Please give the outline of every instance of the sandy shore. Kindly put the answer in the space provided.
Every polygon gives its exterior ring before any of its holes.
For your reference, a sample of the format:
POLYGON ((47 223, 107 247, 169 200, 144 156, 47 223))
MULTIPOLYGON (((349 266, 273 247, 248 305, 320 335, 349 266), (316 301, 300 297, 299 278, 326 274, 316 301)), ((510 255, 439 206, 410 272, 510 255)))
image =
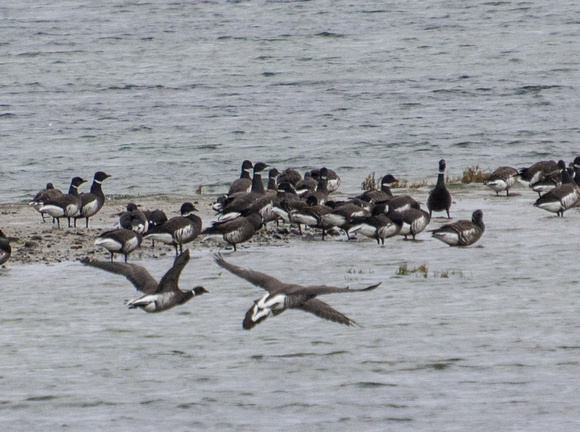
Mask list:
MULTIPOLYGON (((180 205, 187 200, 194 203, 206 228, 217 217, 211 207, 216 197, 200 195, 195 197, 167 196, 160 196, 140 198, 118 198, 108 199, 101 211, 90 219, 90 229, 85 228, 85 219, 78 219, 76 228, 68 228, 66 219, 61 220, 61 229, 48 218, 43 224, 40 213, 26 203, 0 204, 0 227, 7 237, 12 237, 18 239, 11 243, 12 255, 6 266, 25 263, 41 263, 50 264, 77 260, 87 257, 105 260, 110 259, 109 251, 94 245, 95 239, 104 232, 118 226, 118 213, 125 210, 126 204, 130 201, 140 204, 142 209, 163 209, 169 218, 179 215, 180 205)), ((144 240, 142 247, 129 256, 129 261, 137 261, 143 258, 156 258, 174 255, 173 247, 159 243, 153 248, 150 240, 144 240)), ((284 244, 292 234, 287 227, 270 227, 268 231, 263 230, 249 242, 238 247, 250 247, 252 243, 277 243, 284 244)), ((185 246, 191 249, 210 249, 215 250, 231 248, 216 237, 202 241, 202 236, 185 246)), ((114 260, 123 260, 122 255, 117 255, 114 260)))

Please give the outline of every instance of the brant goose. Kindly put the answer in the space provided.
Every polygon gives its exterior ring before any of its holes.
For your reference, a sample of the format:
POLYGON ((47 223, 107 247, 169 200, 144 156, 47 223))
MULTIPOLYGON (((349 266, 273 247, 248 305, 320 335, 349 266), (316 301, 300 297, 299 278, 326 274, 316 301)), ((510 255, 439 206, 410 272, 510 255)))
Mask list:
MULTIPOLYGON (((63 195, 62 191, 55 189, 53 183, 47 183, 46 188, 39 191, 32 200, 29 204, 38 211, 39 211, 42 206, 47 201, 55 199, 63 195)), ((44 224, 45 220, 44 215, 45 214, 41 213, 42 221, 44 224)), ((54 224, 54 217, 53 222, 54 224)))
POLYGON ((144 235, 145 237, 160 241, 163 243, 174 246, 177 257, 179 248, 179 253, 183 253, 183 245, 192 241, 200 234, 202 226, 202 221, 200 217, 192 212, 197 211, 195 206, 191 202, 187 202, 182 204, 180 211, 181 215, 174 217, 159 225, 150 228, 144 235))
POLYGON ((314 179, 319 179, 320 176, 323 175, 323 170, 325 171, 324 174, 326 177, 326 182, 327 192, 330 193, 335 192, 339 187, 341 183, 341 179, 336 172, 330 169, 324 168, 320 168, 322 169, 317 169, 311 170, 311 174, 314 179))
POLYGON ((89 218, 98 213, 103 206, 105 201, 105 196, 102 190, 102 182, 111 176, 101 171, 99 171, 94 174, 94 179, 89 193, 80 193, 81 207, 78 215, 75 216, 74 226, 76 227, 76 219, 85 218, 86 222, 86 228, 89 228, 89 218))
POLYGON ((439 172, 436 186, 429 194, 427 202, 427 207, 429 211, 429 216, 431 217, 433 211, 446 211, 448 219, 450 219, 449 209, 450 209, 452 203, 452 199, 451 195, 447 189, 445 183, 445 177, 446 161, 442 158, 439 162, 439 172))
POLYGON ((579 187, 580 185, 580 156, 579 156, 575 158, 572 164, 572 166, 574 173, 574 180, 579 187))
MULTIPOLYGON (((351 239, 346 226, 354 220, 352 219, 366 217, 370 216, 370 212, 366 209, 352 202, 347 202, 340 204, 334 202, 335 208, 327 213, 322 215, 320 219, 320 224, 322 227, 322 240, 326 239, 325 236, 327 230, 337 227, 343 230, 347 234, 347 238, 351 239)), ((330 204, 328 201, 326 205, 330 204)))
POLYGON ((327 205, 319 203, 316 195, 311 195, 299 205, 298 203, 293 204, 289 212, 290 216, 290 221, 297 224, 301 235, 303 234, 301 225, 303 224, 310 227, 323 229, 322 223, 322 217, 326 214, 332 212, 333 208, 327 205))
POLYGON ((236 193, 244 192, 246 193, 250 191, 252 184, 252 180, 250 176, 250 171, 252 170, 253 166, 252 162, 248 160, 244 160, 242 164, 240 178, 236 179, 231 185, 228 191, 227 195, 230 196, 236 193))
POLYGON ((485 228, 483 221, 483 213, 480 209, 473 212, 471 221, 465 220, 460 220, 454 223, 444 225, 437 229, 432 231, 432 236, 437 239, 451 246, 468 246, 473 244, 478 241, 484 232, 485 228))
MULTIPOLYGON (((525 168, 521 168, 519 172, 521 181, 527 182, 530 188, 534 189, 535 185, 541 182, 547 177, 561 170, 558 166, 558 163, 553 160, 548 161, 540 161, 535 163, 529 167, 525 168)), ((544 188, 536 186, 536 189, 540 188, 540 190, 536 190, 540 196, 544 188)))
POLYGON ((68 226, 70 229, 70 219, 79 213, 81 205, 81 200, 78 191, 79 186, 86 181, 79 177, 74 177, 71 182, 68 193, 52 199, 45 201, 43 205, 39 210, 41 214, 45 213, 56 219, 58 228, 60 228, 60 218, 66 217, 68 221, 68 226))
POLYGON ((358 198, 371 203, 375 203, 387 201, 394 197, 389 186, 391 184, 399 181, 391 174, 387 174, 381 178, 381 188, 368 190, 358 196, 358 198))
POLYGON ((516 183, 519 173, 515 168, 508 166, 501 166, 492 172, 485 182, 485 185, 496 192, 496 196, 498 196, 499 192, 506 191, 506 196, 509 196, 509 189, 516 183))
POLYGON ((119 223, 120 227, 134 231, 140 234, 144 234, 148 230, 149 226, 149 222, 147 217, 143 211, 139 209, 135 203, 128 203, 126 207, 126 211, 120 214, 119 223))
POLYGON ((136 299, 127 302, 129 309, 140 308, 145 311, 151 313, 161 312, 185 303, 194 297, 209 292, 200 286, 195 287, 190 291, 181 291, 178 286, 179 278, 183 269, 190 260, 189 250, 187 250, 176 258, 172 267, 163 277, 158 283, 145 268, 139 265, 129 263, 111 262, 93 260, 92 261, 87 258, 82 259, 81 263, 107 271, 125 276, 135 287, 139 291, 145 293, 145 295, 136 299))
POLYGON ((317 188, 313 191, 308 191, 302 195, 303 199, 307 199, 312 196, 316 197, 317 203, 321 205, 325 203, 328 198, 329 191, 328 186, 328 172, 327 168, 321 168, 316 174, 312 173, 312 177, 317 179, 317 188))
POLYGON ((226 199, 222 207, 220 220, 232 219, 238 217, 255 201, 263 197, 266 194, 262 180, 262 172, 269 166, 261 161, 253 165, 252 187, 250 192, 246 193, 240 193, 226 199))
POLYGON ((16 239, 13 238, 9 238, 4 234, 2 230, 0 230, 0 265, 2 265, 7 262, 11 255, 12 250, 11 247, 10 242, 16 239))
POLYGON ((242 216, 234 219, 222 221, 214 221, 212 225, 204 230, 201 234, 217 234, 222 235, 223 239, 229 244, 233 246, 234 251, 238 251, 236 245, 250 240, 254 235, 262 226, 262 217, 256 213, 252 213, 246 217, 242 216))
POLYGON ((125 258, 125 263, 127 260, 128 254, 140 247, 142 241, 142 237, 140 233, 126 228, 120 228, 109 231, 103 233, 96 239, 95 244, 97 246, 102 246, 110 252, 112 262, 115 253, 123 254, 125 258))
POLYGON ((295 186, 302 180, 302 176, 299 172, 295 170, 290 168, 286 168, 280 175, 278 178, 278 183, 280 184, 284 182, 287 182, 295 186))
POLYGON ((303 179, 299 181, 295 184, 296 193, 300 196, 302 196, 309 192, 314 192, 318 186, 318 182, 312 176, 312 172, 306 172, 303 179))
POLYGON ((254 285, 266 290, 267 294, 255 301, 253 306, 247 312, 243 324, 243 329, 250 330, 271 315, 276 316, 288 309, 299 309, 313 314, 321 318, 349 326, 358 325, 355 321, 342 314, 327 304, 316 298, 317 296, 335 293, 347 293, 369 291, 375 289, 380 283, 360 289, 341 288, 323 285, 303 286, 291 283, 284 283, 273 277, 263 273, 239 267, 226 262, 220 254, 215 254, 214 259, 218 265, 254 285))
POLYGON ((534 183, 530 183, 529 185, 534 191, 538 193, 540 197, 546 193, 561 185, 562 183, 562 171, 567 169, 566 164, 563 160, 557 161, 557 169, 549 173, 545 173, 544 178, 534 183))
POLYGON ((384 240, 387 238, 392 237, 398 234, 402 227, 402 219, 399 217, 394 220, 388 217, 385 211, 386 203, 385 203, 374 206, 372 210, 371 215, 366 217, 354 218, 351 223, 347 225, 349 234, 359 233, 367 237, 375 239, 379 245, 384 245, 384 240))
POLYGON ((578 185, 571 179, 567 169, 564 169, 561 174, 562 176, 562 184, 540 197, 533 205, 550 212, 555 213, 559 216, 563 217, 565 211, 577 204, 580 198, 580 191, 578 185))
MULTIPOLYGON (((388 210, 387 214, 395 224, 400 224, 401 228, 398 234, 403 236, 406 240, 408 235, 411 235, 413 240, 416 240, 416 235, 425 230, 425 229, 430 222, 430 215, 425 210, 414 208, 410 208, 403 211, 388 210)), ((390 207, 389 203, 386 208, 390 207)))

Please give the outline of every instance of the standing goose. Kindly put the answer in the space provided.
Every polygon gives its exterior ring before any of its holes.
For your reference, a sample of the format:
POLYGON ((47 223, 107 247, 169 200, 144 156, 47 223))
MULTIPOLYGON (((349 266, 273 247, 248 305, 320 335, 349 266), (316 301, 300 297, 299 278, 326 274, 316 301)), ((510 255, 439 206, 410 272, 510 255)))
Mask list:
MULTIPOLYGON (((53 183, 47 183, 46 188, 38 192, 29 204, 38 211, 39 211, 46 201, 52 200, 57 198, 63 195, 62 191, 55 189, 53 183)), ((42 222, 45 222, 44 216, 41 212, 42 222)), ((54 217, 53 222, 54 224, 54 217)))
POLYGON ((389 185, 399 181, 393 175, 387 174, 381 178, 381 188, 368 190, 357 197, 363 200, 372 203, 384 202, 390 200, 393 196, 389 185))
POLYGON ((120 228, 102 233, 96 240, 94 245, 98 246, 102 246, 110 252, 112 263, 115 252, 116 253, 124 254, 125 262, 127 261, 128 254, 139 248, 142 242, 142 237, 140 233, 126 228, 120 228))
POLYGON ((238 251, 236 245, 250 240, 254 235, 262 226, 262 217, 257 213, 252 213, 246 217, 242 216, 234 219, 222 221, 214 221, 212 225, 204 230, 202 233, 211 235, 216 234, 222 235, 222 237, 228 244, 233 245, 234 251, 238 251))
POLYGON ((7 262, 11 255, 12 250, 11 247, 10 242, 14 240, 13 238, 9 238, 4 234, 2 230, 0 230, 0 265, 2 265, 7 262))
POLYGON ((387 238, 392 237, 398 234, 402 227, 402 219, 399 217, 394 220, 388 217, 385 211, 386 203, 375 205, 372 210, 371 216, 355 218, 347 225, 348 233, 350 234, 359 233, 367 237, 375 239, 378 245, 384 245, 384 240, 387 238))
POLYGON ((516 183, 519 173, 515 168, 508 166, 501 166, 493 171, 490 175, 485 182, 485 185, 496 192, 496 196, 498 196, 500 192, 505 191, 507 196, 509 196, 509 189, 516 183))
POLYGON ((253 167, 252 162, 248 160, 244 160, 242 164, 240 178, 236 179, 231 185, 228 191, 227 195, 230 196, 236 193, 244 192, 245 194, 251 190, 252 182, 251 178, 250 173, 253 167))
POLYGON ((190 257, 189 250, 187 250, 176 258, 171 269, 167 271, 159 283, 157 282, 145 268, 139 265, 129 263, 111 262, 92 260, 85 258, 80 261, 86 265, 98 268, 113 273, 125 276, 135 287, 139 291, 145 293, 145 295, 136 299, 127 302, 129 309, 140 308, 146 312, 153 313, 165 311, 174 307, 185 303, 194 297, 208 292, 204 287, 198 286, 189 291, 181 291, 178 286, 179 278, 182 271, 189 261, 190 257))
POLYGON ((148 230, 149 226, 149 222, 147 217, 143 211, 139 209, 135 203, 128 203, 126 207, 126 211, 120 214, 119 222, 119 226, 123 228, 137 232, 140 234, 144 234, 148 230))
POLYGON ((460 220, 456 222, 444 225, 432 232, 433 237, 451 246, 468 246, 473 244, 480 239, 485 230, 485 226, 483 222, 483 213, 480 209, 473 212, 471 221, 465 220, 460 220))
POLYGON ((58 228, 60 228, 60 218, 66 217, 68 221, 68 226, 70 229, 70 219, 79 213, 81 205, 81 200, 78 191, 78 187, 86 181, 80 177, 74 177, 71 182, 68 193, 52 199, 45 201, 43 205, 38 211, 42 214, 47 214, 56 219, 58 228))
POLYGON ((93 216, 99 212, 103 206, 105 201, 105 196, 102 189, 102 182, 111 176, 102 171, 99 171, 94 174, 94 179, 89 193, 84 193, 80 194, 81 206, 79 213, 75 218, 75 228, 76 226, 76 219, 85 218, 87 229, 89 226, 89 218, 93 216))
POLYGON ((299 309, 313 314, 321 318, 349 326, 357 325, 357 323, 325 303, 316 298, 317 296, 335 293, 350 293, 374 290, 380 283, 360 289, 341 288, 323 285, 305 286, 282 282, 275 278, 263 273, 239 267, 225 261, 220 254, 215 254, 214 258, 217 264, 239 277, 267 291, 266 295, 255 301, 253 306, 248 310, 243 321, 243 329, 250 330, 270 316, 276 316, 288 309, 299 309))
POLYGON ((578 185, 571 179, 567 169, 564 169, 561 174, 562 176, 562 184, 542 196, 535 202, 534 206, 556 214, 561 217, 563 217, 565 211, 577 204, 580 198, 580 193, 578 185))
POLYGON ((408 235, 411 235, 413 240, 416 240, 416 235, 424 231, 427 226, 430 222, 430 215, 425 210, 414 208, 410 208, 402 211, 387 210, 387 216, 396 224, 400 224, 401 228, 398 233, 406 239, 408 235))
POLYGON ((519 171, 521 180, 528 183, 529 187, 536 191, 541 197, 544 188, 540 186, 542 181, 553 174, 560 171, 557 161, 551 160, 547 161, 540 161, 535 163, 529 167, 520 169, 519 171))
POLYGON ((174 246, 177 257, 179 247, 179 253, 183 253, 183 245, 192 241, 200 234, 202 226, 202 221, 200 217, 193 212, 197 211, 196 207, 191 202, 187 202, 182 204, 180 211, 181 216, 177 216, 170 219, 160 225, 154 226, 147 231, 144 236, 145 237, 160 241, 163 243, 174 246))
POLYGON ((226 220, 233 219, 240 216, 255 201, 264 197, 265 191, 262 179, 262 172, 269 166, 265 163, 261 162, 257 162, 253 167, 253 171, 251 191, 248 193, 243 193, 237 194, 225 200, 222 207, 220 220, 226 220))
POLYGON ((452 204, 452 199, 451 195, 447 189, 445 183, 445 177, 446 161, 442 158, 439 162, 439 172, 436 186, 429 194, 427 202, 427 207, 429 211, 429 216, 431 217, 433 211, 441 212, 442 211, 446 211, 448 219, 450 219, 449 210, 452 204))

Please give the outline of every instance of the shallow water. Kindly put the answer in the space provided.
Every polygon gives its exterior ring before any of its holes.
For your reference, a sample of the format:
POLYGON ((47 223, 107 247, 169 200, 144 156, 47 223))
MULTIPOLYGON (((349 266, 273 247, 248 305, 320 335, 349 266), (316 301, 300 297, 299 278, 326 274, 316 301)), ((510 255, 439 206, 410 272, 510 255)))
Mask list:
MULTIPOLYGON (((50 430, 62 427, 71 430, 269 430, 273 429, 348 430, 362 427, 366 430, 481 430, 572 431, 578 428, 580 413, 576 400, 579 365, 578 309, 580 302, 574 247, 561 239, 579 235, 578 210, 572 210, 560 219, 531 206, 534 193, 520 186, 512 197, 496 197, 481 185, 455 188, 452 216, 468 215, 472 208, 484 208, 487 230, 477 245, 465 249, 451 248, 421 232, 416 242, 388 238, 385 248, 368 239, 349 241, 339 235, 324 242, 294 239, 283 246, 252 244, 235 253, 225 252, 226 259, 241 266, 260 269, 283 280, 361 287, 382 281, 378 289, 361 294, 327 296, 324 300, 356 321, 363 327, 347 327, 324 321, 299 311, 288 311, 246 332, 240 327, 244 313, 263 292, 214 265, 211 254, 220 248, 192 248, 192 259, 181 278, 181 288, 202 284, 211 292, 187 304, 156 316, 126 309, 122 302, 136 294, 124 278, 72 263, 53 265, 14 265, 0 271, 3 297, 0 362, 3 393, 0 403, 3 430, 50 430), (420 273, 398 277, 397 272, 404 263, 410 270, 423 265, 428 268, 426 278, 420 273)), ((159 278, 172 262, 168 255, 162 259, 141 261, 159 278)), ((436 217, 429 228, 445 223, 448 219, 436 217)))
MULTIPOLYGON (((192 194, 201 184, 206 194, 219 194, 238 174, 242 159, 263 160, 276 167, 304 170, 325 165, 340 172, 344 196, 356 193, 369 172, 435 182, 438 159, 446 157, 449 175, 460 175, 465 167, 475 165, 489 171, 501 165, 526 166, 543 158, 572 160, 578 153, 578 9, 573 2, 441 2, 432 4, 401 2, 173 2, 165 4, 105 0, 97 3, 27 1, 1 7, 2 25, 0 93, 1 174, 0 202, 26 201, 49 180, 63 190, 75 174, 90 179, 99 168, 114 176, 104 184, 106 194, 121 199, 158 193, 192 194)), ((2 430, 273 430, 474 430, 577 431, 580 423, 578 309, 580 298, 576 265, 577 210, 570 210, 562 220, 531 206, 536 194, 521 186, 511 198, 498 197, 481 185, 453 186, 453 219, 468 218, 477 207, 483 210, 487 231, 475 247, 454 250, 422 233, 418 242, 391 239, 383 249, 369 240, 294 241, 252 245, 226 257, 236 264, 260 269, 283 280, 361 287, 381 281, 378 290, 347 296, 329 296, 324 300, 362 325, 351 329, 290 310, 246 333, 241 327, 242 316, 261 291, 221 270, 211 260, 215 248, 196 248, 182 279, 182 288, 202 283, 210 292, 186 305, 156 316, 126 309, 122 301, 136 294, 125 279, 71 262, 49 266, 11 264, 0 272, 3 303, 0 318, 0 426, 2 430), (428 277, 395 275, 403 264, 428 267, 428 277)), ((169 257, 142 261, 159 278, 171 263, 169 257)), ((425 203, 428 187, 412 193, 425 203)), ((437 216, 429 228, 447 222, 437 216)), ((0 215, 1 226, 11 215, 0 215)))

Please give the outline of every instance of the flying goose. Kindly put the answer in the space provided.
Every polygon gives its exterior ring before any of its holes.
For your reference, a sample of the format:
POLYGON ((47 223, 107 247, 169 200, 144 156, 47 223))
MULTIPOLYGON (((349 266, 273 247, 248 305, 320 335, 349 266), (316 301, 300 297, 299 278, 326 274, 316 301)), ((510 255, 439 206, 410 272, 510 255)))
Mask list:
POLYGON ((284 283, 273 277, 260 272, 242 268, 227 262, 223 259, 222 255, 218 253, 213 256, 217 264, 239 277, 267 291, 260 299, 255 301, 253 306, 248 310, 243 321, 243 329, 250 330, 271 315, 276 316, 288 309, 299 309, 313 314, 321 318, 349 326, 358 325, 355 321, 342 314, 327 304, 316 298, 316 296, 335 293, 348 293, 374 290, 380 283, 360 289, 341 288, 323 285, 303 286, 291 283, 284 283))
POLYGON ((80 263, 125 276, 135 287, 139 291, 145 293, 145 295, 136 299, 127 302, 129 309, 140 308, 145 311, 150 313, 161 312, 185 303, 194 297, 208 292, 204 287, 198 286, 189 291, 181 291, 178 286, 178 282, 182 271, 189 261, 190 257, 189 250, 187 250, 176 258, 171 269, 170 268, 158 283, 143 266, 130 263, 100 261, 84 258, 80 263))

